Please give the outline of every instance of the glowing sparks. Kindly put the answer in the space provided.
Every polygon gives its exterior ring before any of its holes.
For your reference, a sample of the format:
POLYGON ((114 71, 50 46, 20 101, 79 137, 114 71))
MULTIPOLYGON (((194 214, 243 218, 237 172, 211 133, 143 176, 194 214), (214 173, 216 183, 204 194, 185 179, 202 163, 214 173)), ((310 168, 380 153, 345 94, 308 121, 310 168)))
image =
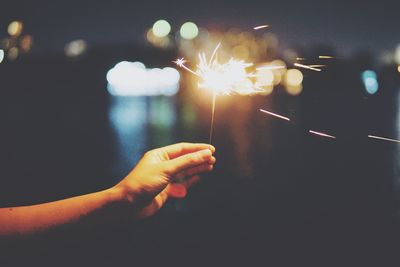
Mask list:
POLYGON ((256 70, 273 70, 280 69, 284 69, 287 67, 283 66, 260 66, 262 67, 257 67, 256 70))
POLYGON ((267 28, 270 26, 266 24, 264 25, 260 25, 252 28, 255 30, 259 30, 262 29, 267 28))
POLYGON ((309 133, 317 135, 323 137, 329 138, 336 139, 336 137, 325 133, 315 131, 311 130, 309 130, 309 133))
POLYGON ((309 67, 315 68, 319 68, 326 67, 326 65, 309 65, 309 67))
POLYGON ((186 66, 185 64, 187 61, 183 58, 179 58, 181 59, 178 59, 172 62, 174 63, 178 66, 197 76, 199 76, 198 74, 186 66))
POLYGON ((311 66, 298 63, 294 63, 294 66, 301 68, 307 69, 320 72, 321 70, 322 69, 311 67, 311 66))
POLYGON ((393 142, 400 143, 400 140, 392 139, 378 136, 372 135, 368 135, 369 138, 382 140, 387 141, 393 142))
POLYGON ((199 88, 211 90, 214 94, 229 94, 233 93, 242 94, 250 94, 263 92, 263 90, 256 85, 256 81, 254 81, 250 78, 254 78, 253 74, 247 72, 247 69, 254 64, 232 58, 223 64, 218 61, 218 50, 222 44, 219 43, 214 50, 208 61, 205 53, 199 53, 199 62, 196 71, 194 71, 185 65, 186 61, 184 58, 177 59, 174 63, 200 78, 200 81, 198 85, 199 88))
POLYGON ((325 55, 321 55, 317 58, 324 59, 334 59, 334 57, 332 56, 325 55))
POLYGON ((306 60, 306 58, 298 57, 295 59, 298 61, 302 61, 306 60))
POLYGON ((270 115, 284 120, 289 121, 290 121, 290 118, 274 113, 263 109, 259 109, 259 111, 270 115))

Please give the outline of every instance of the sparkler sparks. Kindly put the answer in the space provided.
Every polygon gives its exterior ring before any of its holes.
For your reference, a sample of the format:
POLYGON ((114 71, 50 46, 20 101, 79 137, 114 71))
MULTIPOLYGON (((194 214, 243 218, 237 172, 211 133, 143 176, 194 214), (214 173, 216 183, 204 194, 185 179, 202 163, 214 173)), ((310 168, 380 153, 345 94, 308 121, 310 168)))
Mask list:
POLYGON ((393 139, 389 138, 382 137, 373 135, 368 135, 369 138, 382 140, 387 141, 393 142, 400 143, 400 140, 393 139))
POLYGON ((309 130, 309 133, 317 135, 323 137, 329 138, 336 139, 336 137, 325 133, 315 131, 311 130, 309 130))
POLYGON ((248 63, 244 61, 232 58, 223 64, 219 62, 217 53, 222 44, 218 43, 208 61, 205 53, 199 53, 199 62, 196 71, 194 71, 185 65, 187 61, 183 58, 177 59, 174 63, 191 73, 199 77, 200 81, 198 85, 199 88, 204 89, 211 90, 213 94, 212 105, 212 111, 210 135, 210 144, 212 139, 214 119, 216 98, 217 94, 230 94, 234 93, 241 94, 251 94, 263 92, 263 90, 256 84, 258 83, 250 78, 254 78, 253 74, 247 72, 247 68, 253 66, 253 63, 248 63))
POLYGON ((262 67, 257 67, 256 70, 272 70, 281 69, 285 69, 285 66, 260 66, 262 67))
POLYGON ((316 71, 320 72, 322 70, 317 68, 316 68, 306 65, 298 63, 294 63, 294 66, 302 68, 316 71))
POLYGON ((334 57, 332 56, 325 55, 321 55, 317 58, 324 59, 334 59, 334 57))
POLYGON ((257 30, 267 28, 270 26, 266 24, 264 25, 260 25, 252 28, 255 30, 257 30))
POLYGON ((262 112, 278 118, 288 121, 290 121, 290 118, 274 113, 263 109, 260 109, 258 110, 262 112))

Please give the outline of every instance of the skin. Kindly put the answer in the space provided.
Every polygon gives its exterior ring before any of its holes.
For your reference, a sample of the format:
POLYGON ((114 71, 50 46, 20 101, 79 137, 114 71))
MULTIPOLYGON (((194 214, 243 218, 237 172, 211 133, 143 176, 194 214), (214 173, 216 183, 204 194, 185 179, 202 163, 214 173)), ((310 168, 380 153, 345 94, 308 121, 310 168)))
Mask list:
POLYGON ((109 220, 113 218, 130 217, 141 219, 148 217, 156 213, 165 203, 169 197, 184 197, 188 188, 199 179, 199 174, 211 171, 216 161, 214 155, 215 149, 212 145, 204 144, 180 143, 152 150, 146 153, 130 173, 116 185, 106 190, 52 202, 29 206, 0 208, 0 238, 18 238, 51 231, 66 225, 77 224, 84 221, 95 222, 102 220, 109 220))

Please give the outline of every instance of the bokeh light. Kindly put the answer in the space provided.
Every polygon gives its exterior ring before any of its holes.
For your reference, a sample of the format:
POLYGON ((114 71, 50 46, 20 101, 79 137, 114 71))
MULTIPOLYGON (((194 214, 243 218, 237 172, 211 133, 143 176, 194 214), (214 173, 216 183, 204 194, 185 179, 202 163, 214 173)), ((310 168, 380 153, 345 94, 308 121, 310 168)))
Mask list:
POLYGON ((20 21, 12 21, 8 26, 7 30, 10 36, 18 36, 22 33, 23 27, 23 23, 20 21))
POLYGON ((364 86, 368 94, 374 94, 377 92, 379 87, 378 83, 377 76, 376 72, 371 70, 365 70, 362 74, 362 80, 364 84, 364 86))
POLYGON ((192 22, 187 22, 183 24, 180 29, 180 34, 182 38, 189 40, 196 38, 199 32, 199 30, 196 24, 192 22))
POLYGON ((302 83, 303 79, 303 75, 301 71, 297 69, 291 69, 287 71, 285 77, 285 84, 288 86, 298 86, 302 83))
POLYGON ((7 55, 9 60, 13 61, 16 60, 19 54, 19 49, 17 47, 13 47, 8 50, 8 55, 7 55))
POLYGON ((70 42, 65 45, 64 50, 66 56, 69 57, 76 57, 82 54, 86 51, 87 47, 87 45, 86 41, 79 39, 80 40, 75 40, 70 42))
POLYGON ((30 35, 25 35, 21 38, 20 43, 20 47, 23 52, 29 52, 31 50, 33 43, 33 37, 30 35))
POLYGON ((163 37, 167 36, 170 32, 171 31, 171 27, 169 23, 165 20, 159 20, 154 23, 152 28, 153 34, 157 37, 163 37))
POLYGON ((0 49, 0 63, 3 61, 4 57, 4 50, 0 49))
POLYGON ((400 65, 400 43, 396 48, 394 55, 394 57, 395 63, 400 65))
POLYGON ((180 73, 175 69, 170 67, 166 67, 162 69, 158 68, 147 68, 142 62, 132 62, 124 61, 117 64, 111 69, 108 72, 106 77, 108 82, 107 88, 109 93, 116 96, 150 96, 163 95, 170 96, 175 95, 179 89, 180 73))

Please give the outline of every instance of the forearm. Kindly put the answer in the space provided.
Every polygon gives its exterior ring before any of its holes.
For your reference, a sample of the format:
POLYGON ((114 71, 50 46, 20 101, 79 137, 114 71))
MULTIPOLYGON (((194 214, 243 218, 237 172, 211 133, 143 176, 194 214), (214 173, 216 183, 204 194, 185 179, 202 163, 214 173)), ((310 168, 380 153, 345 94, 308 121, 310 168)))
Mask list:
POLYGON ((90 217, 97 216, 118 216, 118 212, 121 212, 121 208, 124 209, 127 205, 123 195, 119 190, 113 188, 107 190, 57 201, 37 205, 7 208, 0 208, 0 237, 24 236, 41 232, 45 232, 52 229, 71 223, 77 223, 90 217))

